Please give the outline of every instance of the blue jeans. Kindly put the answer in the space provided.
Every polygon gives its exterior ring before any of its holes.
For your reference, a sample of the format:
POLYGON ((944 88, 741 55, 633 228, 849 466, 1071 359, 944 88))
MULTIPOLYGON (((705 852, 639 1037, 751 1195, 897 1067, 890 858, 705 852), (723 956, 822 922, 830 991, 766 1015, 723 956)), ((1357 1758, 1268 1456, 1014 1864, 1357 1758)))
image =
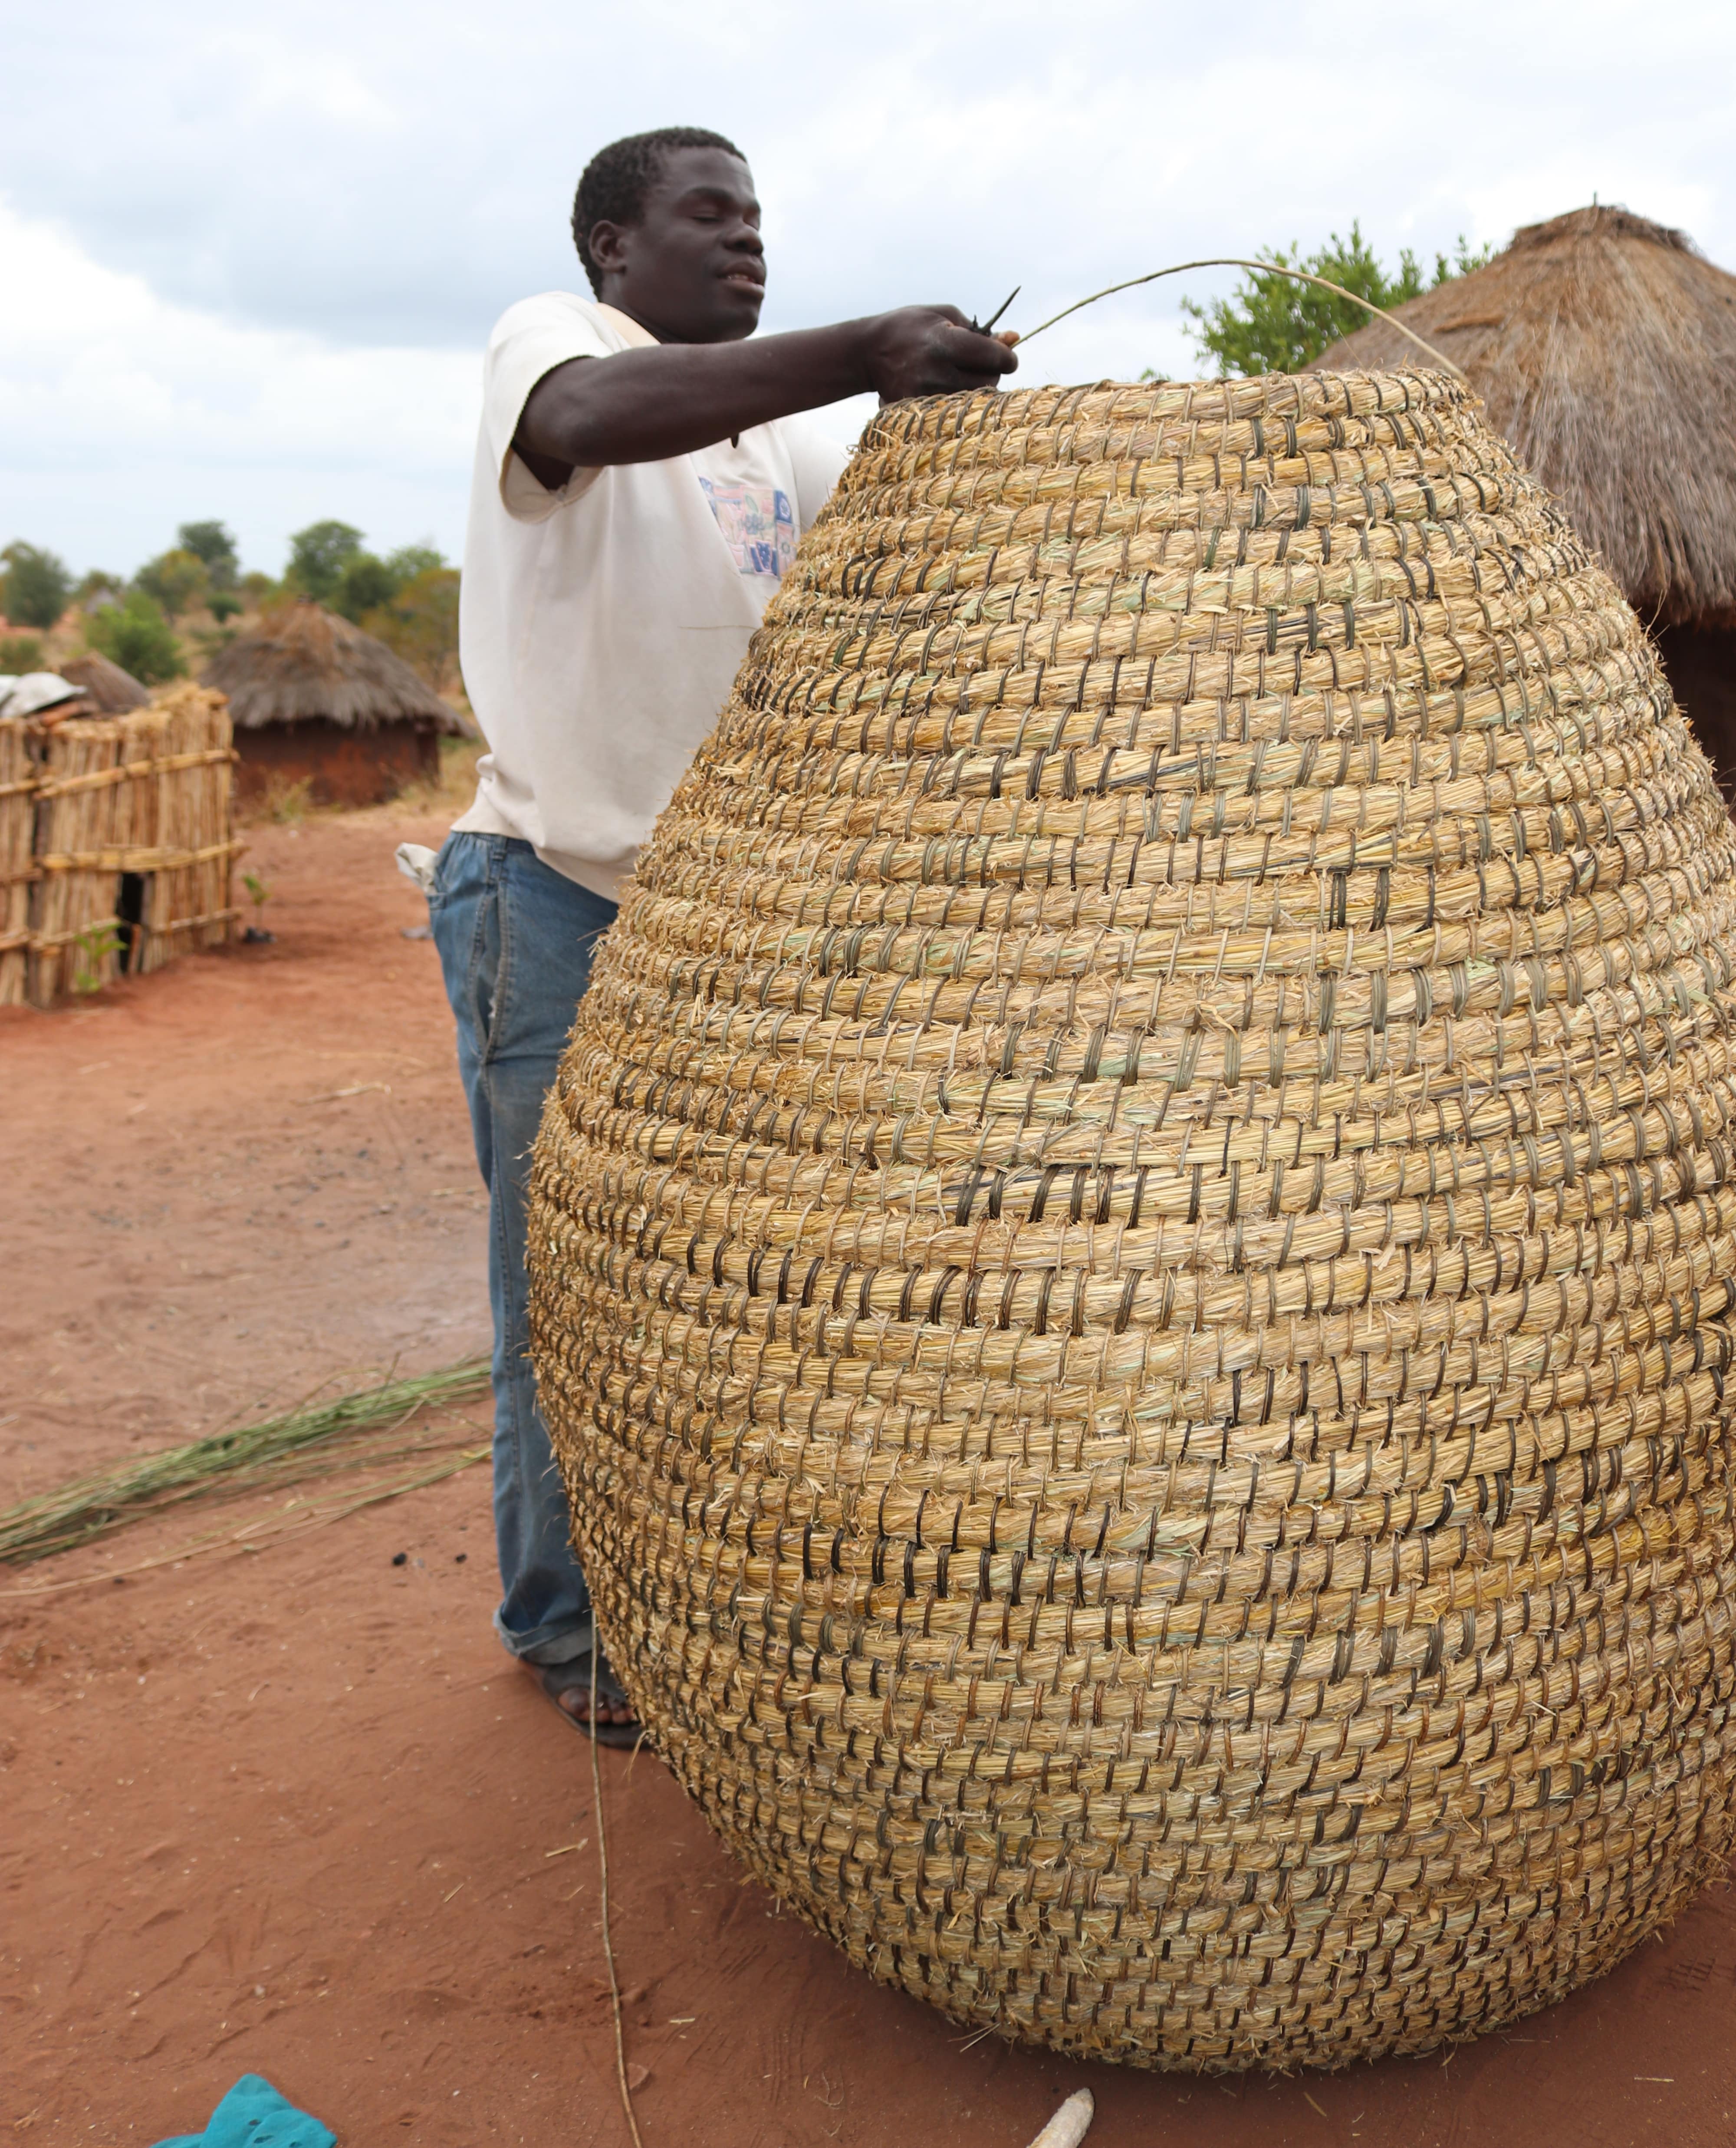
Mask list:
POLYGON ((494 1510, 503 1597, 494 1624, 509 1652, 542 1663, 564 1663, 592 1646, 590 1596, 570 1542, 568 1505, 536 1398, 528 1337, 528 1283, 525 1265, 529 1157, 579 1001, 588 984, 593 951, 618 907, 543 864, 526 841, 454 831, 435 860, 429 918, 457 1026, 459 1066, 469 1108, 478 1161, 489 1197, 489 1277, 494 1329, 494 1510))

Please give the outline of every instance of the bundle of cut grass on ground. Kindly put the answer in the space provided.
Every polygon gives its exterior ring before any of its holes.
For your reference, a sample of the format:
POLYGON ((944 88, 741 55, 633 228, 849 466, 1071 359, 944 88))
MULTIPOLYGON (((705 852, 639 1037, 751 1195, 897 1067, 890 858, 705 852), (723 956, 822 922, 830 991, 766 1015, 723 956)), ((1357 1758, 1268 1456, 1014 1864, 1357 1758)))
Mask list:
POLYGON ((0 1563, 23 1565, 91 1543, 133 1521, 219 1490, 230 1494, 275 1488, 318 1473, 446 1448, 474 1446, 478 1428, 465 1420, 429 1424, 389 1449, 381 1443, 424 1410, 470 1402, 488 1392, 488 1361, 475 1358, 417 1378, 393 1380, 329 1400, 305 1403, 284 1415, 209 1437, 98 1471, 0 1511, 0 1563))

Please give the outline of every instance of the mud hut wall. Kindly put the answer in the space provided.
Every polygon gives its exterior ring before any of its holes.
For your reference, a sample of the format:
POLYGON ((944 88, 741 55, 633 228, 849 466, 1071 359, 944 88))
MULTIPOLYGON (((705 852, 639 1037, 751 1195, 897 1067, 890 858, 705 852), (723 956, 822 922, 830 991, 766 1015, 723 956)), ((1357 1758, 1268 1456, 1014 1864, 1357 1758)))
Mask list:
POLYGON ((389 719, 367 726, 342 723, 322 716, 241 728, 237 732, 237 795, 244 807, 265 802, 304 783, 310 802, 319 806, 353 807, 386 803, 414 782, 438 780, 439 766, 439 734, 434 720, 424 717, 389 719))
POLYGON ((30 750, 29 725, 25 719, 0 719, 0 1006, 23 1004, 28 994, 30 894, 34 876, 33 841, 38 775, 30 750))

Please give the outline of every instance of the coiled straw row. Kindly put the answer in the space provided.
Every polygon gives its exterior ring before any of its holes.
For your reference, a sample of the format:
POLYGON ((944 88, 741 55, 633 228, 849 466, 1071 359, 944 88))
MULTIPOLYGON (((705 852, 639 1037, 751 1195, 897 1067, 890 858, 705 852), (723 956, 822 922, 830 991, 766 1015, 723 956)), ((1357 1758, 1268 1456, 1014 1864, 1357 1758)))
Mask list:
POLYGON ((663 1754, 747 1864, 873 1974, 996 2031, 1141 2064, 1218 2069, 1417 2050, 1507 2022, 1610 1965, 1717 1869, 1731 1838, 1733 1105, 1733 827, 1633 615, 1560 514, 1444 375, 1402 373, 1034 391, 893 407, 877 419, 765 621, 718 726, 660 825, 595 968, 537 1150, 532 1258, 538 1373, 612 1658, 663 1754))

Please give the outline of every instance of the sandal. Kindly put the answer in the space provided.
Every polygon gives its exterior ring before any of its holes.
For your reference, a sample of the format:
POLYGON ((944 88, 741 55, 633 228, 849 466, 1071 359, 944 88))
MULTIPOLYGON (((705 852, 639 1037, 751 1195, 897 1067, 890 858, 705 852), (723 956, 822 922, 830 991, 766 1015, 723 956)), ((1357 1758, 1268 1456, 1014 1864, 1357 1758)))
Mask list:
MULTIPOLYGON (((601 1745, 624 1749, 636 1745, 645 1734, 637 1719, 625 1723, 606 1721, 593 1725, 588 1710, 592 1684, 592 1650, 586 1650, 559 1664, 548 1664, 520 1659, 564 1720, 580 1734, 592 1737, 601 1745), (562 1697, 577 1689, 585 1697, 587 1712, 580 1715, 564 1705, 562 1697)), ((631 1707, 630 1699, 609 1666, 606 1656, 599 1652, 595 1667, 595 1694, 599 1707, 631 1707)))

